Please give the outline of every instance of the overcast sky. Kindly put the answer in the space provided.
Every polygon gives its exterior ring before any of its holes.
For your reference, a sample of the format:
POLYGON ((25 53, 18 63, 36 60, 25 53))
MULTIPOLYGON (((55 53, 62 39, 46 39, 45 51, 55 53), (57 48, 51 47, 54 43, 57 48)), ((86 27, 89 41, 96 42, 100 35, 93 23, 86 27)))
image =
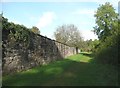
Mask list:
POLYGON ((2 7, 0 10, 3 11, 3 16, 7 18, 9 22, 13 22, 18 24, 22 24, 29 28, 33 27, 31 26, 36 26, 40 29, 41 35, 46 36, 49 38, 55 39, 53 35, 57 27, 62 25, 65 24, 73 24, 78 27, 78 28, 82 34, 82 35, 85 40, 90 39, 95 39, 98 37, 92 32, 91 31, 95 25, 95 20, 94 16, 95 12, 99 6, 99 4, 103 4, 106 2, 110 2, 116 10, 117 13, 118 11, 118 1, 120 0, 49 0, 49 3, 48 0, 43 0, 45 1, 39 0, 3 0, 1 5, 0 7, 2 7))

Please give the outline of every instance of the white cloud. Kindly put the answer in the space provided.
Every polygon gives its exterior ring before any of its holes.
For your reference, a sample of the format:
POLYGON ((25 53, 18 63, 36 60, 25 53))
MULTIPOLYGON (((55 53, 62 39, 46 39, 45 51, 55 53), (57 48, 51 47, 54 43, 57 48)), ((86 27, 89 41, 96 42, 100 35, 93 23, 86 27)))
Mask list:
POLYGON ((56 16, 54 12, 47 12, 43 13, 43 14, 40 18, 37 24, 36 25, 39 29, 43 28, 51 24, 52 24, 53 20, 57 17, 56 16))
POLYGON ((73 13, 73 14, 80 15, 92 15, 93 16, 95 12, 95 10, 93 9, 79 9, 74 12, 73 13))
POLYGON ((95 40, 93 39, 98 39, 97 35, 96 35, 90 30, 80 30, 81 33, 83 38, 85 39, 83 40, 89 40, 90 39, 95 40))

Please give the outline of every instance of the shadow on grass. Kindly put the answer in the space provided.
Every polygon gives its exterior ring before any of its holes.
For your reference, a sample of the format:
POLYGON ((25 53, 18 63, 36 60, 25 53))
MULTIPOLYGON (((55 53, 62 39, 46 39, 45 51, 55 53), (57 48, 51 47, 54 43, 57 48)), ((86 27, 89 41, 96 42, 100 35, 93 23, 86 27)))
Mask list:
POLYGON ((61 61, 57 61, 49 64, 45 66, 39 67, 39 66, 33 69, 31 69, 28 71, 22 72, 9 76, 4 77, 3 80, 3 86, 95 86, 104 85, 102 86, 110 85, 114 86, 117 85, 117 80, 115 72, 112 68, 107 69, 109 68, 106 66, 98 65, 90 63, 80 62, 74 61, 69 59, 65 59, 61 61))
POLYGON ((87 57, 93 58, 89 60, 89 63, 97 63, 96 59, 95 58, 93 53, 81 52, 82 53, 78 53, 87 57))
POLYGON ((82 52, 79 54, 85 55, 83 56, 87 56, 93 58, 93 54, 91 53, 82 52))

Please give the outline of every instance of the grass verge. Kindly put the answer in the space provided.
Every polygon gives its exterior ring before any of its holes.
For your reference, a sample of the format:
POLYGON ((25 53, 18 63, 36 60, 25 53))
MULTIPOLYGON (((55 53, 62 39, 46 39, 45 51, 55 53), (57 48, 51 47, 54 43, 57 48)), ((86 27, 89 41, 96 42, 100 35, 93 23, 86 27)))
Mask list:
POLYGON ((76 55, 70 56, 61 61, 59 61, 53 62, 47 65, 43 66, 39 66, 34 68, 27 71, 22 72, 14 74, 15 75, 4 76, 3 79, 3 86, 117 86, 118 84, 118 72, 113 68, 115 67, 106 64, 106 65, 99 64, 94 62, 95 63, 91 63, 91 60, 93 60, 89 53, 81 53, 76 55))

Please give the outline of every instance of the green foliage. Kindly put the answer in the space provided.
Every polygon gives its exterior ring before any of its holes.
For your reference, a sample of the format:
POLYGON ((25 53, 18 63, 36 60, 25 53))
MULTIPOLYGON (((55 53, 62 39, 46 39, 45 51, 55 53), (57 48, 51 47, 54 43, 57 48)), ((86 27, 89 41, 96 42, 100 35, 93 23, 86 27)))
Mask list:
POLYGON ((99 40, 95 39, 92 43, 92 46, 91 51, 94 52, 96 51, 94 50, 98 48, 96 47, 98 47, 100 43, 99 40))
POLYGON ((7 18, 2 17, 2 29, 7 30, 8 30, 8 26, 11 24, 9 23, 7 18))
POLYGON ((85 41, 87 46, 85 46, 86 50, 86 52, 88 52, 92 51, 93 43, 92 39, 85 41))
POLYGON ((106 63, 118 66, 118 48, 120 41, 119 43, 120 39, 120 30, 117 29, 119 28, 118 25, 120 25, 120 23, 118 21, 118 15, 119 14, 115 13, 114 9, 110 3, 105 3, 105 5, 101 5, 98 9, 96 15, 95 13, 97 27, 96 25, 94 32, 98 35, 99 39, 99 44, 95 46, 97 47, 95 48, 94 49, 95 57, 97 61, 102 63, 106 63))
POLYGON ((101 41, 105 41, 103 40, 108 36, 112 34, 110 32, 113 28, 114 24, 118 19, 117 20, 118 16, 118 15, 119 14, 115 13, 114 9, 115 10, 109 2, 106 2, 105 5, 101 5, 97 10, 96 14, 94 15, 96 18, 96 24, 98 24, 94 27, 94 31, 98 36, 98 37, 101 41))
POLYGON ((95 50, 95 49, 99 43, 99 40, 95 39, 95 40, 90 39, 90 40, 83 41, 81 45, 82 45, 81 49, 83 50, 81 51, 90 52, 94 52, 95 50))
POLYGON ((96 55, 95 58, 99 61, 97 62, 105 63, 106 65, 106 63, 114 65, 116 65, 117 67, 118 63, 118 41, 117 37, 113 36, 109 37, 105 40, 107 41, 99 45, 100 46, 96 48, 96 53, 95 51, 96 55))
POLYGON ((30 29, 27 28, 23 25, 15 24, 11 22, 8 22, 8 19, 7 19, 3 17, 2 18, 2 25, 3 25, 2 29, 3 35, 2 34, 3 39, 7 38, 11 43, 14 42, 12 43, 16 42, 21 43, 21 42, 25 44, 24 45, 27 47, 25 48, 29 47, 30 37, 30 32, 31 34, 30 29))
POLYGON ((40 32, 38 28, 34 26, 31 28, 31 31, 36 34, 40 34, 40 32))

